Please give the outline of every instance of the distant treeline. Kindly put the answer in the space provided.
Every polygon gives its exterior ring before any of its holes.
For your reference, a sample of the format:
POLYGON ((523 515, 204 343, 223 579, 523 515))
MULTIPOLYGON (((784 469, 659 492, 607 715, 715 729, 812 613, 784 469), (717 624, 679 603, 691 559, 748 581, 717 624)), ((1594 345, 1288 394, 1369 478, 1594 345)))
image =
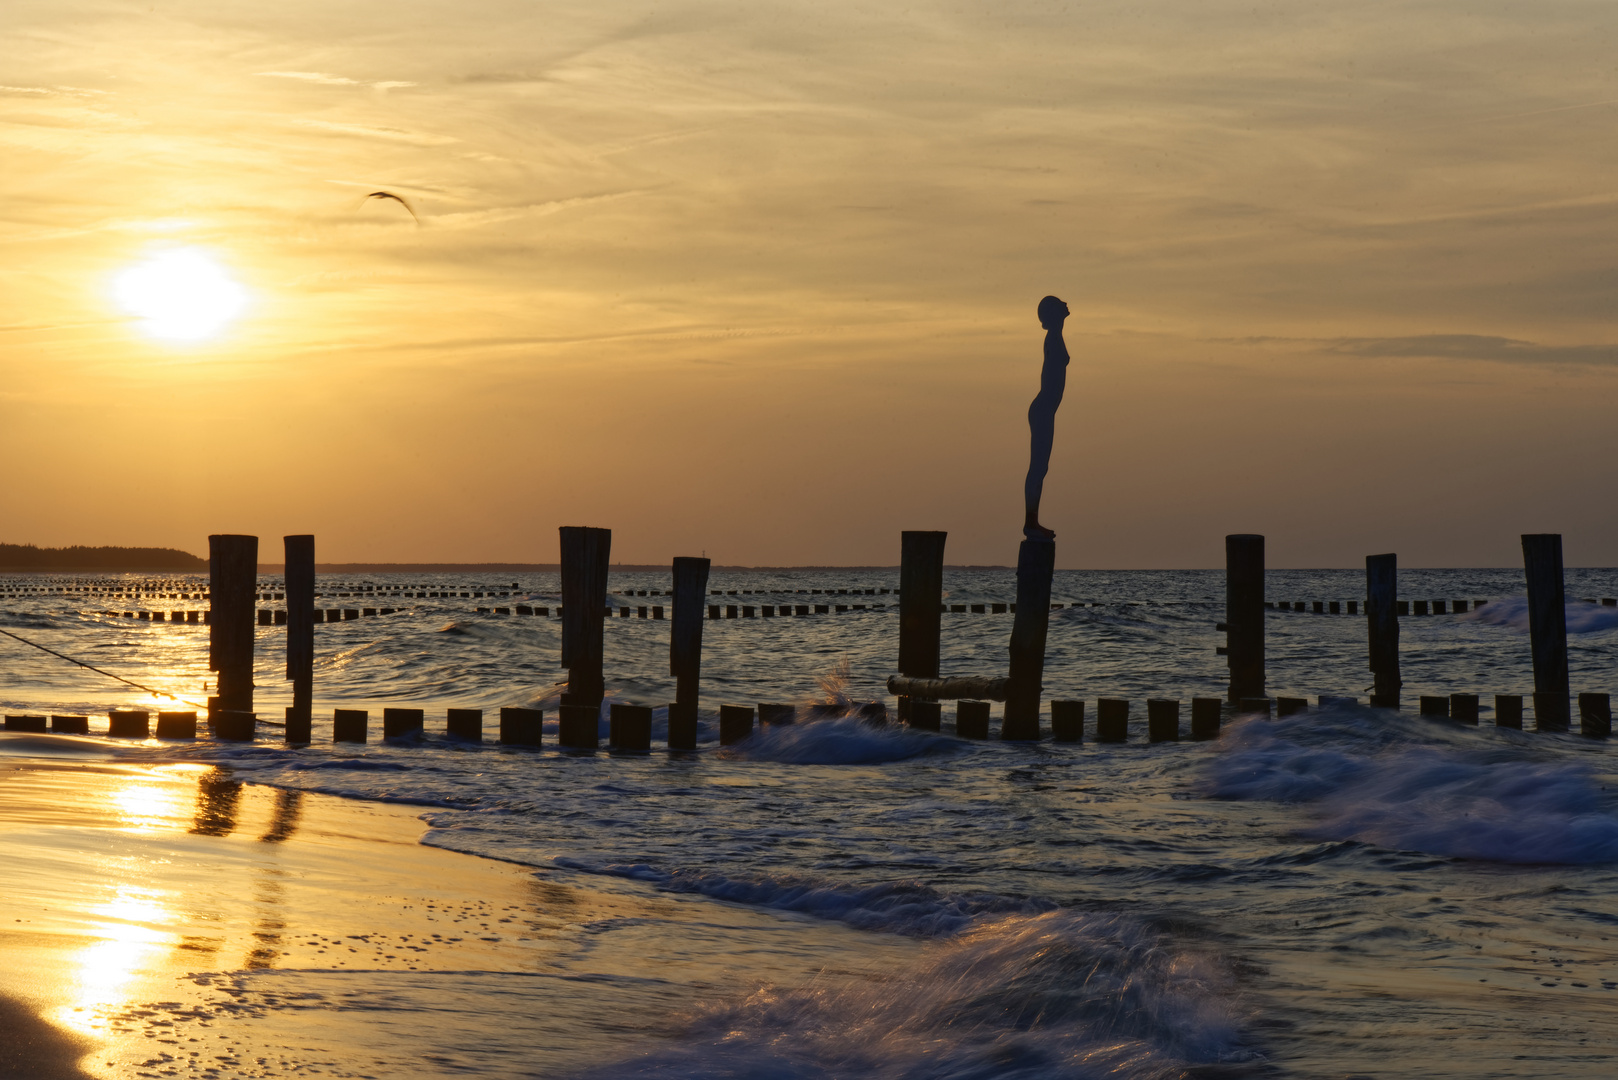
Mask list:
POLYGON ((61 548, 41 548, 34 545, 0 544, 0 570, 24 571, 73 570, 161 570, 194 572, 208 569, 208 560, 177 549, 78 545, 61 548))

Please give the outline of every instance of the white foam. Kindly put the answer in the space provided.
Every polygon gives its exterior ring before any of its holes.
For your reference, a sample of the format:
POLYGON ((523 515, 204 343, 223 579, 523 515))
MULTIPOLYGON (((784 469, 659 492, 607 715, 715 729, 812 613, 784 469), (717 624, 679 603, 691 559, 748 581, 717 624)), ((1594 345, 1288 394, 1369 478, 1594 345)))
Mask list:
POLYGON ((1538 760, 1520 745, 1492 745, 1434 726, 1424 733, 1409 716, 1361 709, 1340 709, 1277 721, 1249 720, 1230 728, 1206 775, 1206 793, 1212 798, 1307 803, 1313 821, 1299 831, 1322 838, 1359 840, 1392 849, 1419 851, 1447 857, 1524 864, 1592 864, 1618 861, 1618 807, 1590 770, 1578 762, 1538 760))
MULTIPOLYGON (((1566 601, 1565 606, 1565 619, 1568 632, 1582 634, 1602 632, 1618 628, 1618 607, 1611 607, 1580 601, 1566 601)), ((1472 620, 1490 625, 1505 626, 1525 632, 1529 629, 1528 597, 1520 595, 1491 602, 1477 609, 1468 616, 1472 620)))

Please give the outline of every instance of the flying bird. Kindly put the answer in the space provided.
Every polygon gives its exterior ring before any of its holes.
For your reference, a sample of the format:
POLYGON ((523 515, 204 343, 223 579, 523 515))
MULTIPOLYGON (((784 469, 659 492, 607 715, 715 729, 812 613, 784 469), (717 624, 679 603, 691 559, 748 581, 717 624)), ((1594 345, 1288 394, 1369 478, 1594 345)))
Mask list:
POLYGON ((419 227, 420 221, 416 213, 409 203, 401 196, 387 191, 375 191, 367 195, 364 199, 390 199, 396 201, 410 213, 419 227))

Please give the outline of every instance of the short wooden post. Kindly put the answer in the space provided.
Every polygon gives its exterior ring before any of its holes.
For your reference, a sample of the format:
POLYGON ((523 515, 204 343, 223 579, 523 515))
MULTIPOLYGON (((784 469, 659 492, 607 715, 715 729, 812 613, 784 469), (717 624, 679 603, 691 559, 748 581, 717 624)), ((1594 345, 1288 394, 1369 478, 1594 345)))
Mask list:
POLYGON ((352 709, 335 709, 333 720, 333 742, 364 743, 368 742, 368 711, 352 709))
POLYGON ((108 737, 144 739, 150 736, 149 713, 141 710, 114 710, 109 713, 109 724, 108 737))
POLYGON ((754 710, 752 706, 730 705, 722 705, 720 709, 720 742, 722 746, 737 744, 750 737, 753 731, 754 710))
POLYGON ((1228 698, 1232 702, 1263 695, 1265 691, 1265 627, 1264 604, 1265 545, 1264 536, 1255 534, 1232 534, 1226 536, 1227 582, 1226 622, 1227 630, 1227 660, 1229 671, 1228 698))
POLYGON ((504 745, 537 746, 542 745, 543 711, 539 709, 512 707, 501 707, 500 715, 499 742, 504 745))
POLYGON ((986 701, 960 700, 957 704, 956 736, 965 739, 984 740, 989 737, 990 717, 990 703, 986 701))
POLYGON ((1082 743, 1085 702, 1072 700, 1052 700, 1051 705, 1051 724, 1053 741, 1063 743, 1082 743))
POLYGON ((1148 737, 1150 742, 1179 741, 1180 702, 1176 700, 1156 699, 1147 699, 1148 725, 1148 737))
POLYGON ((610 707, 609 718, 609 741, 611 748, 618 752, 646 753, 650 751, 651 726, 653 710, 649 707, 614 702, 610 707))
POLYGON ((482 729, 483 709, 452 708, 447 710, 446 733, 452 738, 474 742, 482 742, 482 729))
POLYGON ((1529 625, 1535 685, 1535 713, 1538 730, 1563 732, 1569 725, 1570 703, 1561 534, 1524 534, 1522 538, 1529 609, 1529 625))
POLYGON ((222 741, 243 742, 253 742, 256 735, 256 715, 252 713, 218 710, 210 710, 210 722, 215 738, 222 741))
POLYGON ((1237 712, 1242 715, 1261 715, 1267 718, 1271 717, 1271 700, 1267 698, 1243 698, 1237 704, 1237 712))
POLYGON ((668 748, 672 751, 694 751, 697 747, 698 725, 698 715, 697 706, 693 703, 671 702, 668 706, 668 748))
POLYGON ((1496 694, 1495 699, 1495 721, 1497 728, 1504 728, 1516 730, 1523 730, 1523 696, 1514 694, 1496 694))
MULTIPOLYGON (((562 748, 595 750, 599 745, 599 703, 594 705, 563 704, 559 707, 558 742, 562 748)), ((601 611, 601 607, 597 605, 596 610, 601 611)))
POLYGON ((289 743, 307 743, 311 741, 312 721, 312 690, 314 647, 315 557, 313 535, 290 535, 284 537, 285 561, 287 648, 286 678, 292 682, 293 702, 285 711, 285 741, 289 743))
POLYGON ((416 708, 384 708, 383 713, 383 736, 388 739, 419 736, 424 731, 424 710, 416 708))
POLYGON ((561 665, 569 669, 567 704, 582 707, 599 707, 604 696, 603 653, 603 628, 610 560, 611 529, 586 527, 560 527, 561 583, 563 618, 561 649, 561 665))
POLYGON ((1446 696, 1439 696, 1421 695, 1419 699, 1419 715, 1426 717, 1448 717, 1450 709, 1450 699, 1446 696))
POLYGON ((1372 707, 1399 709, 1401 681, 1399 654, 1399 628, 1397 618, 1397 554, 1366 556, 1367 593, 1366 608, 1369 648, 1369 663, 1374 685, 1370 703, 1372 707))
POLYGON ((937 732, 941 730, 941 704, 937 701, 910 699, 904 721, 910 726, 917 729, 937 732))
POLYGON ((1455 693, 1450 695, 1449 715, 1452 720, 1474 726, 1478 724, 1480 712, 1478 695, 1472 694, 1455 693))
POLYGON ((1216 738, 1219 734, 1223 701, 1217 698, 1192 698, 1192 709, 1191 732, 1193 740, 1203 740, 1216 738))
POLYGON ((797 709, 794 705, 782 703, 758 703, 757 708, 758 719, 761 726, 789 725, 795 721, 797 709))
POLYGON ((1578 697, 1581 734, 1587 737, 1607 738, 1611 733, 1611 707, 1609 693, 1580 693, 1578 697))
POLYGON ((84 735, 89 735, 88 716, 51 715, 50 720, 50 731, 57 733, 84 735))
POLYGON ((197 713, 193 711, 164 711, 158 713, 155 737, 161 739, 196 739, 197 713))
POLYGON ((210 591, 211 605, 209 669, 218 672, 217 693, 220 709, 235 711, 253 711, 253 667, 258 539, 254 536, 219 534, 210 536, 210 591))
POLYGON ((8 731, 35 733, 46 733, 48 729, 48 723, 46 715, 7 715, 4 719, 4 729, 8 731))
POLYGON ((1001 738, 1010 741, 1037 741, 1040 737, 1039 712, 1056 545, 1051 541, 1025 540, 1020 543, 1017 573, 1017 609, 1010 638, 1009 681, 1003 713, 1001 738))
POLYGON ((1307 698, 1287 697, 1278 696, 1275 700, 1276 714, 1277 718, 1285 717, 1305 713, 1308 707, 1307 698))
POLYGON ((1127 699, 1103 699, 1098 700, 1096 723, 1096 741, 1101 742, 1126 742, 1128 729, 1128 710, 1129 704, 1127 699))

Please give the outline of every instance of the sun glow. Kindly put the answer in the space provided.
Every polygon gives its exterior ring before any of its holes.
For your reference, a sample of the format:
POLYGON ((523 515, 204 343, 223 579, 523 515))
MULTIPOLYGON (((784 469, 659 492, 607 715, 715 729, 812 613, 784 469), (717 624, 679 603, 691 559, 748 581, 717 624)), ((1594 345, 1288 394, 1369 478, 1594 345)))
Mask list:
POLYGON ((216 336, 241 313, 247 303, 247 292, 208 254, 192 247, 162 251, 123 271, 116 278, 113 290, 120 306, 140 320, 141 330, 156 339, 180 342, 199 342, 216 336))

